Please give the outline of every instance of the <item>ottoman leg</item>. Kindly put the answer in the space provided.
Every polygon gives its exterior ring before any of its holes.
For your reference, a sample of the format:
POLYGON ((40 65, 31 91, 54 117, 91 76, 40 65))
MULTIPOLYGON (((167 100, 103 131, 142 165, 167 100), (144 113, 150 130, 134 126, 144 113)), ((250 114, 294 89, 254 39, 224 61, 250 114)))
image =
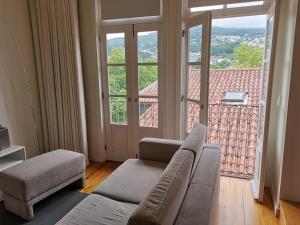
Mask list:
POLYGON ((74 184, 76 188, 81 189, 85 187, 85 175, 83 174, 81 178, 75 182, 74 183, 74 184))
POLYGON ((19 200, 4 193, 4 203, 6 210, 7 210, 27 220, 31 220, 34 216, 33 207, 32 205, 24 201, 19 200))

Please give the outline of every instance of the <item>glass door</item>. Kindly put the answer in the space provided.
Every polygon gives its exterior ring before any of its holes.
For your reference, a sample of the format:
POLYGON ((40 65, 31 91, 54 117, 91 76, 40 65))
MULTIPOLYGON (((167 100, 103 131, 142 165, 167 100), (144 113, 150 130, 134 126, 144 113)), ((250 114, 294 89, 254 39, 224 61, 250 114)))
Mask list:
POLYGON ((211 14, 208 12, 197 16, 187 19, 185 23, 183 32, 184 42, 183 50, 184 54, 184 65, 183 74, 184 92, 182 96, 183 108, 183 125, 184 135, 190 132, 194 125, 198 123, 207 124, 208 110, 208 91, 210 51, 211 20, 211 14))
POLYGON ((160 33, 160 27, 159 23, 152 23, 150 24, 140 24, 134 26, 134 40, 133 65, 136 75, 134 80, 133 78, 134 96, 134 100, 135 104, 134 109, 134 130, 136 155, 137 154, 139 140, 145 137, 160 137, 162 124, 161 118, 161 97, 160 88, 162 83, 161 74, 160 33))
POLYGON ((123 161, 129 158, 133 158, 138 157, 138 142, 144 137, 161 137, 161 108, 160 91, 161 89, 160 36, 159 24, 154 23, 152 24, 126 25, 118 26, 103 27, 101 36, 102 74, 103 97, 105 122, 107 153, 107 159, 115 161, 123 161))
POLYGON ((106 136, 107 160, 122 161, 128 159, 128 150, 131 144, 129 136, 132 122, 131 116, 132 112, 130 105, 131 103, 131 89, 130 84, 131 74, 129 62, 130 62, 130 54, 128 51, 130 48, 130 43, 129 39, 130 35, 130 26, 115 26, 111 27, 104 27, 101 37, 102 67, 102 83, 103 91, 102 95, 104 106, 105 126, 106 136))
POLYGON ((275 3, 273 3, 267 15, 266 29, 265 38, 265 45, 263 67, 263 71, 261 83, 261 93, 259 105, 259 118, 257 140, 256 150, 255 169, 254 178, 251 182, 251 185, 254 198, 261 202, 263 201, 263 197, 265 180, 266 154, 266 147, 268 134, 268 130, 266 129, 269 125, 270 101, 272 76, 273 72, 272 73, 273 61, 274 61, 272 52, 274 52, 275 45, 273 42, 274 18, 275 16, 275 3))

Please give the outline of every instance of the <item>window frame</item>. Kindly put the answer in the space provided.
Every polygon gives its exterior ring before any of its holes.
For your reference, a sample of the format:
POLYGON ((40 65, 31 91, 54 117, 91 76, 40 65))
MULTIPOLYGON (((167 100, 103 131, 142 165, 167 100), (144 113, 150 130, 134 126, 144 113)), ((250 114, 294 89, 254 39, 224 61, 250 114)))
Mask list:
POLYGON ((248 1, 234 1, 231 3, 222 3, 222 1, 221 0, 219 4, 216 5, 223 5, 222 9, 209 10, 203 11, 194 11, 192 12, 191 8, 202 7, 206 7, 215 5, 217 4, 208 4, 210 3, 196 5, 192 7, 187 7, 186 9, 187 13, 187 17, 191 17, 197 15, 198 15, 204 12, 211 12, 212 14, 212 18, 214 19, 232 17, 236 17, 251 16, 265 14, 269 11, 269 9, 272 4, 273 0, 265 0, 263 4, 262 5, 248 6, 242 7, 228 8, 227 5, 232 4, 242 3, 251 2, 250 0, 248 1))
POLYGON ((157 99, 158 105, 158 127, 148 127, 140 126, 140 120, 139 113, 135 116, 136 120, 134 123, 138 126, 139 129, 158 129, 162 130, 163 124, 163 111, 162 107, 163 107, 162 103, 163 99, 162 90, 163 85, 162 72, 162 44, 161 23, 150 23, 144 24, 134 24, 134 44, 132 53, 134 54, 132 62, 133 63, 132 67, 135 71, 135 77, 133 87, 139 87, 139 66, 157 66, 158 88, 157 96, 143 95, 139 95, 139 88, 136 89, 134 95, 134 101, 137 102, 136 107, 135 112, 139 112, 139 99, 157 99), (153 62, 138 62, 138 32, 150 32, 152 31, 157 31, 157 62, 151 63, 153 62))

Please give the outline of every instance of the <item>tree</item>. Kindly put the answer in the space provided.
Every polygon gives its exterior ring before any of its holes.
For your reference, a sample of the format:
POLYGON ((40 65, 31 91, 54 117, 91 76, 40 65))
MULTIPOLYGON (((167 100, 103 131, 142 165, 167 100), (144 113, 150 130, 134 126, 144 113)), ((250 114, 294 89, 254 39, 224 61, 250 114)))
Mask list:
MULTIPOLYGON (((109 66, 108 71, 109 80, 108 78, 109 85, 109 90, 110 94, 126 95, 126 66, 109 66)), ((126 123, 127 119, 127 107, 126 98, 122 97, 111 97, 110 100, 111 120, 115 123, 126 123)), ((157 80, 157 66, 139 66, 139 92, 145 88, 150 85, 157 80)), ((108 63, 116 63, 116 64, 125 62, 125 52, 124 48, 113 48, 110 53, 108 59, 108 63)), ((153 62, 156 60, 149 58, 140 58, 139 61, 142 62, 153 62)))
POLYGON ((256 47, 243 43, 238 47, 237 46, 234 50, 233 59, 233 66, 236 68, 259 68, 262 66, 263 54, 263 48, 256 47))
MULTIPOLYGON (((111 94, 122 95, 126 95, 126 67, 124 66, 109 66, 108 69, 108 77, 109 93, 111 94)), ((122 97, 110 97, 110 101, 111 121, 114 123, 118 123, 122 124, 126 123, 127 119, 127 107, 126 98, 122 97)), ((108 63, 116 63, 116 64, 125 62, 125 49, 123 48, 113 48, 110 52, 108 58, 108 63)))

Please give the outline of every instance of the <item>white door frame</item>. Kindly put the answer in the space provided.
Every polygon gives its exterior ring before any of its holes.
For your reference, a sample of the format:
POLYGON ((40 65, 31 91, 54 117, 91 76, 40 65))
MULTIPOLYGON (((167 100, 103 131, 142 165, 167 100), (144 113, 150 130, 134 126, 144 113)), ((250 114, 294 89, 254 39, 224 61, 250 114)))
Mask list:
POLYGON ((184 39, 182 49, 182 54, 184 55, 183 70, 181 78, 182 89, 181 106, 182 117, 181 132, 181 138, 184 138, 187 134, 187 120, 188 122, 187 103, 189 101, 200 105, 200 115, 199 122, 203 124, 207 124, 208 114, 208 106, 209 76, 210 54, 211 30, 211 12, 205 12, 196 16, 186 19, 183 25, 183 35, 182 35, 184 39), (189 62, 188 42, 189 40, 189 29, 198 25, 202 25, 202 33, 201 54, 201 60, 200 64, 196 63, 189 62), (197 65, 197 64, 201 66, 201 71, 200 94, 200 100, 188 99, 188 81, 189 65, 197 65))
MULTIPOLYGON (((279 5, 274 2, 267 13, 266 41, 265 44, 267 43, 268 33, 267 35, 268 29, 268 21, 273 17, 272 29, 271 52, 268 61, 270 62, 266 62, 266 60, 264 57, 264 67, 265 63, 269 63, 269 72, 267 92, 266 98, 262 103, 261 99, 259 103, 265 106, 265 117, 263 126, 262 135, 263 140, 261 142, 259 136, 261 132, 258 132, 257 143, 256 151, 255 171, 254 178, 251 182, 251 186, 253 198, 260 202, 263 202, 265 182, 266 170, 267 149, 269 129, 269 124, 271 104, 271 100, 273 79, 274 68, 276 45, 276 38, 278 23, 278 15, 279 5)), ((261 124, 258 124, 258 130, 259 130, 261 124)), ((263 83, 262 85, 261 92, 263 91, 263 83)), ((262 111, 259 115, 261 116, 262 111)))

